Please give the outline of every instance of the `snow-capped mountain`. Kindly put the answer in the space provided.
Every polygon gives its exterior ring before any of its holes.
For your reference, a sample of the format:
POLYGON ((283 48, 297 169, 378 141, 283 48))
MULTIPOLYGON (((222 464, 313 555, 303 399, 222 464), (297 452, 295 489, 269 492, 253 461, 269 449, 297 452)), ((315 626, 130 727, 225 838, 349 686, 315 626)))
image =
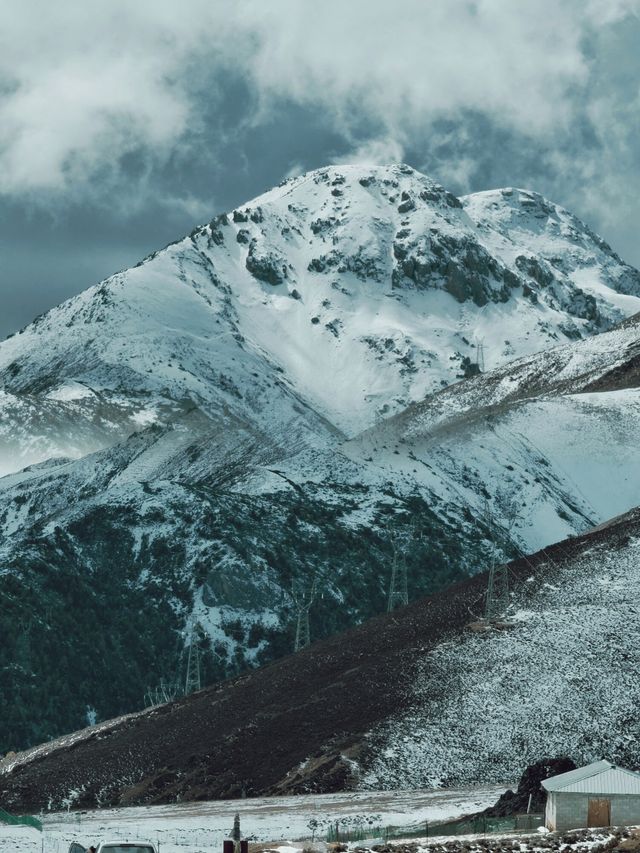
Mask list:
POLYGON ((3 733, 7 749, 138 706, 147 687, 175 677, 193 623, 203 626, 203 673, 209 681, 282 654, 291 647, 293 585, 317 575, 323 590, 311 615, 314 635, 331 633, 385 608, 392 523, 420 530, 410 549, 411 596, 428 593, 485 566, 492 528, 505 555, 542 547, 640 503, 635 488, 637 465, 633 438, 640 418, 634 373, 640 335, 635 321, 615 325, 640 310, 640 276, 580 221, 535 194, 509 189, 459 199, 405 165, 380 168, 334 167, 295 178, 49 312, 0 345, 0 511, 3 581, 14 604, 0 616, 12 642, 3 648, 7 697, 30 685, 24 704, 44 709, 37 720, 25 716, 22 702, 7 703, 3 733), (502 499, 510 489, 518 494, 517 519, 507 532, 502 499))
MULTIPOLYGON (((597 333, 640 310, 640 276, 576 218, 538 196, 518 190, 483 193, 460 200, 407 166, 381 168, 345 167, 324 169, 291 180, 228 215, 223 215, 130 270, 118 274, 44 315, 0 346, 0 374, 5 392, 65 400, 84 395, 85 419, 93 422, 97 408, 132 398, 131 428, 152 418, 157 400, 192 400, 211 417, 264 430, 301 429, 305 434, 341 431, 350 436, 476 369, 479 351, 486 370, 565 340, 597 333)), ((3 407, 14 434, 20 431, 21 416, 12 417, 10 397, 3 407)), ((37 424, 22 430, 25 444, 40 430, 37 424)), ((54 448, 40 449, 35 444, 33 462, 54 448)))
POLYGON ((558 347, 513 362, 470 381, 461 382, 423 400, 342 445, 342 452, 351 458, 376 459, 376 465, 398 481, 400 471, 452 502, 471 507, 481 516, 484 502, 488 500, 500 517, 499 492, 505 489, 518 497, 518 514, 513 527, 525 552, 536 550, 640 504, 640 460, 634 439, 640 423, 640 393, 636 366, 640 357, 640 322, 637 318, 618 328, 590 339, 558 347))

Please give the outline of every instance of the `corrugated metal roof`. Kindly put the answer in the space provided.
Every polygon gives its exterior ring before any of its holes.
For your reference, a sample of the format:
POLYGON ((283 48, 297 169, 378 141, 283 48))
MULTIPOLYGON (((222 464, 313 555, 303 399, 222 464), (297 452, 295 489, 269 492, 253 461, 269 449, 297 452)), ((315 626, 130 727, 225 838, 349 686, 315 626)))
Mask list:
POLYGON ((548 779, 542 782, 543 787, 548 791, 578 792, 600 794, 629 794, 640 795, 640 774, 616 766, 605 760, 603 760, 548 779))

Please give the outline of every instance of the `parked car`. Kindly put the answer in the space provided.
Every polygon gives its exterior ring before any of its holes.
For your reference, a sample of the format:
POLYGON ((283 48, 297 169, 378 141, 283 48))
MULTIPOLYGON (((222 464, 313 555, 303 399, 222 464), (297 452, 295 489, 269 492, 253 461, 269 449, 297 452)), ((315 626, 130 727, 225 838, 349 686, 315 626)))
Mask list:
MULTIPOLYGON (((97 845, 97 853, 158 853, 154 844, 147 842, 112 841, 110 842, 102 842, 97 845)), ((74 841, 70 846, 68 853, 86 853, 90 848, 82 845, 74 841)))
POLYGON ((115 842, 101 842, 98 846, 97 853, 157 853, 156 847, 152 843, 144 842, 127 842, 117 841, 115 842))

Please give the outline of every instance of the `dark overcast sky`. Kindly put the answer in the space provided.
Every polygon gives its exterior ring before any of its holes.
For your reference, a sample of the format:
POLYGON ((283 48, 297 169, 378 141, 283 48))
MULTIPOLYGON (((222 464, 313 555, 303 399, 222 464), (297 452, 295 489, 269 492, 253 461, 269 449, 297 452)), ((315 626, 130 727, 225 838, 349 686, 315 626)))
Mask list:
POLYGON ((348 0, 247 0, 241 3, 224 0, 94 0, 90 3, 27 1, 0 10, 0 337, 14 330, 59 301, 171 241, 214 214, 242 203, 291 174, 335 162, 405 162, 430 174, 457 194, 508 185, 534 188, 574 211, 603 235, 626 260, 640 267, 640 0, 348 0))

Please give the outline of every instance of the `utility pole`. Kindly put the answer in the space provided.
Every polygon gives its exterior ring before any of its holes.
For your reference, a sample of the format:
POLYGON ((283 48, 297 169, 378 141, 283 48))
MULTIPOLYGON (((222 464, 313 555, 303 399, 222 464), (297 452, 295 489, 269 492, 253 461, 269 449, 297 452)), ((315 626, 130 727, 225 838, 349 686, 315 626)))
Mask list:
POLYGON ((200 623, 196 622, 192 626, 191 630, 187 661, 187 668, 185 682, 185 696, 201 689, 200 650, 199 646, 202 629, 200 623))
POLYGON ((306 588, 303 582, 292 583, 292 597, 296 610, 297 617, 296 622, 296 629, 294 643, 294 653, 310 645, 311 641, 310 631, 309 612, 315 599, 317 584, 317 578, 314 574, 310 587, 306 588))

